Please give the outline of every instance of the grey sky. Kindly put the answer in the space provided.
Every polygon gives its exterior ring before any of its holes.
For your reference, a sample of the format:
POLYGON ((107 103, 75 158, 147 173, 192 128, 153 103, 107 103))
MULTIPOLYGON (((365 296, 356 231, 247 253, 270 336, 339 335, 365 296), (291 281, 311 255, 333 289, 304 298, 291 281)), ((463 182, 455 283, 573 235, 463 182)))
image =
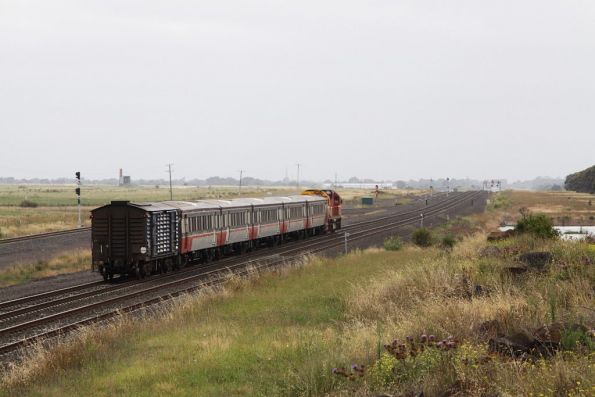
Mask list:
POLYGON ((252 177, 283 179, 286 167, 294 178, 296 162, 302 163, 302 177, 309 179, 356 176, 383 179, 403 179, 424 177, 529 178, 540 175, 561 176, 595 164, 595 1, 477 1, 345 1, 224 1, 57 1, 0 0, 0 176, 31 177, 67 177, 76 169, 91 178, 115 177, 119 166, 135 178, 165 177, 165 163, 174 162, 175 177, 237 176, 241 167, 252 177))

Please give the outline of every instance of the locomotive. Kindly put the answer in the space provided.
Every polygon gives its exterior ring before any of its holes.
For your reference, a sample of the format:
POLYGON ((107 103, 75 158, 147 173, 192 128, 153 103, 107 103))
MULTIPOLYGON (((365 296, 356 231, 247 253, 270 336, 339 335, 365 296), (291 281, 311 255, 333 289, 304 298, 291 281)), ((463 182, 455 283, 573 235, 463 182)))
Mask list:
POLYGON ((342 199, 336 191, 311 189, 294 196, 283 197, 243 198, 227 200, 172 201, 135 203, 127 201, 115 201, 91 211, 92 257, 93 269, 98 271, 106 281, 112 279, 114 275, 131 275, 141 278, 157 272, 167 272, 195 261, 208 262, 230 252, 242 253, 262 245, 276 245, 287 239, 297 239, 322 233, 333 232, 341 228, 341 209, 342 199))

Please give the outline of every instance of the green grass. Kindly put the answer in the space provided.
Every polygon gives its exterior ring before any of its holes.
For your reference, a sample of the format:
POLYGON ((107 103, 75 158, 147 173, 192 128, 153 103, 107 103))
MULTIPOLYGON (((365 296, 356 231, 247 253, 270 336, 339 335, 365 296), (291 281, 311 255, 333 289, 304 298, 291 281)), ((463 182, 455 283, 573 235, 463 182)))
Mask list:
POLYGON ((32 396, 73 395, 128 395, 143 396, 166 395, 178 396, 263 395, 298 395, 319 394, 332 388, 336 381, 328 372, 341 351, 342 342, 337 336, 347 311, 350 282, 394 267, 399 261, 412 259, 414 252, 397 252, 390 262, 381 256, 373 260, 375 253, 365 259, 366 265, 361 267, 363 256, 351 255, 339 261, 318 261, 287 276, 268 275, 258 278, 249 289, 241 286, 225 294, 207 298, 188 306, 162 321, 151 320, 139 327, 131 326, 134 331, 121 338, 122 329, 111 336, 88 340, 64 363, 68 372, 53 373, 52 365, 60 365, 60 360, 53 359, 46 371, 25 388, 10 391, 32 396))

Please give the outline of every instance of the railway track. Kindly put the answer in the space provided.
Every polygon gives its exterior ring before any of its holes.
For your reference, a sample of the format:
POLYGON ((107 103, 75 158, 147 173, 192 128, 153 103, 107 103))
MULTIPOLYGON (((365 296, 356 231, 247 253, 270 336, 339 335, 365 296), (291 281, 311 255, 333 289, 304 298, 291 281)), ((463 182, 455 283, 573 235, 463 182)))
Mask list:
MULTIPOLYGON (((0 339, 6 342, 0 349, 0 354, 6 354, 35 342, 66 333, 83 325, 105 320, 121 313, 131 312, 206 286, 221 284, 229 272, 242 276, 248 273, 250 268, 261 270, 282 264, 307 254, 312 254, 343 246, 344 242, 344 233, 337 233, 299 241, 289 245, 280 246, 265 253, 258 251, 248 257, 231 257, 209 265, 141 280, 117 284, 89 283, 43 294, 38 294, 0 303, 0 309, 5 310, 0 315, 0 339), (39 315, 41 311, 47 308, 60 311, 39 315), (47 298, 64 295, 60 298, 47 301, 47 298), (41 302, 28 306, 22 305, 36 301, 41 302), (61 309, 69 304, 77 304, 73 307, 61 309), (46 328, 50 324, 54 326, 50 329, 46 328), (80 317, 90 313, 87 317, 80 317)), ((356 223, 345 227, 351 242, 367 238, 419 222, 420 208, 385 217, 356 223)), ((442 198, 422 209, 426 220, 462 206, 470 206, 469 201, 482 196, 482 192, 470 192, 453 195, 449 198, 442 198)))
POLYGON ((82 228, 64 230, 37 234, 17 237, 12 238, 0 239, 0 245, 15 243, 34 240, 43 238, 61 236, 80 233, 89 231, 92 229, 89 227, 80 227, 82 228))
MULTIPOLYGON (((98 280, 94 282, 90 282, 69 287, 62 288, 50 291, 5 301, 0 302, 0 321, 9 317, 27 312, 20 307, 27 303, 43 299, 44 303, 34 306, 38 308, 48 307, 54 302, 59 303, 56 301, 47 301, 49 299, 60 295, 71 295, 70 299, 87 296, 88 292, 75 295, 70 294, 78 291, 88 289, 93 289, 98 292, 106 292, 123 287, 110 288, 103 291, 95 290, 101 288, 106 287, 106 282, 98 280)), ((421 208, 403 208, 405 211, 400 211, 387 216, 373 218, 368 220, 346 225, 342 228, 342 233, 364 225, 381 222, 411 214, 418 214, 421 208)), ((445 198, 436 197, 431 205, 438 205, 445 198)), ((265 255, 262 251, 256 251, 256 255, 262 256, 265 255)), ((219 260, 217 264, 223 264, 219 260)), ((422 208, 433 208, 431 206, 422 208)), ((31 311, 34 309, 32 305, 31 311)), ((123 281, 117 279, 116 281, 123 281)))

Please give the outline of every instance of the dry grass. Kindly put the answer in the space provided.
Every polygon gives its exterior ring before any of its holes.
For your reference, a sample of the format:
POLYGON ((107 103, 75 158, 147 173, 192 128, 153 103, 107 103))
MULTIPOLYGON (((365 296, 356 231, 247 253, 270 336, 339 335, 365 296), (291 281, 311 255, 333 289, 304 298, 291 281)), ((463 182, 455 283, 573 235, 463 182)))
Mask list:
POLYGON ((575 322, 592 325, 594 296, 594 267, 585 265, 585 260, 595 260, 595 251, 586 244, 563 242, 537 242, 522 238, 497 244, 503 255, 484 258, 479 253, 486 244, 484 235, 477 235, 461 241, 450 254, 434 248, 423 250, 409 245, 394 253, 378 249, 358 251, 337 260, 310 259, 300 266, 268 274, 254 274, 248 282, 231 276, 226 288, 179 300, 160 309, 156 317, 133 319, 126 317, 105 329, 92 328, 81 332, 74 341, 48 350, 39 348, 24 363, 5 375, 4 385, 9 391, 23 395, 57 395, 61 392, 90 395, 148 395, 152 393, 172 395, 376 395, 381 392, 399 394, 423 391, 430 397, 451 388, 459 395, 590 395, 595 377, 595 355, 580 349, 538 361, 520 361, 488 355, 486 348, 486 336, 477 330, 487 320, 496 320, 504 333, 532 329, 554 321, 575 322), (422 333, 455 336, 462 346, 454 352, 442 355, 422 355, 414 361, 399 364, 389 360, 378 347, 393 339, 422 333), (555 256, 554 264, 544 273, 533 273, 520 278, 509 276, 504 269, 517 253, 530 249, 548 250, 555 256), (365 364, 377 370, 354 382, 344 381, 329 374, 330 368, 355 362, 365 364), (399 381, 378 369, 379 357, 390 365, 402 365, 399 381), (485 295, 473 296, 475 285, 482 285, 485 295))
POLYGON ((0 287, 4 287, 28 282, 34 280, 66 273, 70 273, 91 269, 91 253, 89 249, 81 249, 79 250, 67 251, 53 257, 46 261, 38 261, 34 263, 16 263, 10 266, 0 269, 0 287))
POLYGON ((519 191, 507 191, 492 195, 492 201, 491 208, 496 209, 499 214, 501 219, 507 223, 515 223, 521 216, 519 212, 520 208, 525 208, 534 213, 544 213, 551 217, 556 225, 595 225, 595 195, 585 193, 565 192, 541 192, 519 191))
MULTIPOLYGON (((76 207, 42 207, 32 208, 10 207, 0 207, 0 238, 9 238, 42 233, 75 228, 77 224, 78 214, 76 207)), ((90 213, 88 208, 83 208, 81 212, 81 220, 83 226, 90 226, 90 213)))
POLYGON ((536 249, 553 252, 555 262, 546 273, 532 273, 519 279, 510 275, 503 269, 513 261, 516 254, 485 258, 478 256, 479 249, 484 246, 485 236, 479 235, 460 243, 450 255, 435 251, 421 260, 417 260, 354 286, 348 310, 351 321, 345 330, 344 343, 353 350, 359 362, 374 363, 373 356, 377 354, 373 347, 380 341, 387 343, 394 338, 404 339, 408 335, 434 334, 440 337, 453 335, 466 346, 444 362, 435 363, 428 357, 420 356, 416 367, 412 360, 409 364, 415 373, 412 379, 399 383, 396 376, 389 376, 380 381, 369 380, 350 389, 354 394, 367 395, 374 392, 389 391, 398 395, 423 390, 428 395, 437 395, 454 385, 460 395, 500 394, 505 395, 592 395, 595 376, 595 354, 591 350, 561 354, 552 359, 527 362, 494 358, 482 364, 461 365, 461 355, 469 355, 477 358, 490 357, 486 350, 487 336, 478 331, 485 322, 496 320, 502 333, 507 334, 520 331, 530 332, 539 327, 556 322, 588 324, 591 328, 595 325, 594 298, 595 273, 593 267, 595 255, 589 245, 564 242, 528 241, 522 238, 503 243, 514 253, 536 249), (473 292, 476 285, 481 285, 485 294, 474 296, 473 292))

